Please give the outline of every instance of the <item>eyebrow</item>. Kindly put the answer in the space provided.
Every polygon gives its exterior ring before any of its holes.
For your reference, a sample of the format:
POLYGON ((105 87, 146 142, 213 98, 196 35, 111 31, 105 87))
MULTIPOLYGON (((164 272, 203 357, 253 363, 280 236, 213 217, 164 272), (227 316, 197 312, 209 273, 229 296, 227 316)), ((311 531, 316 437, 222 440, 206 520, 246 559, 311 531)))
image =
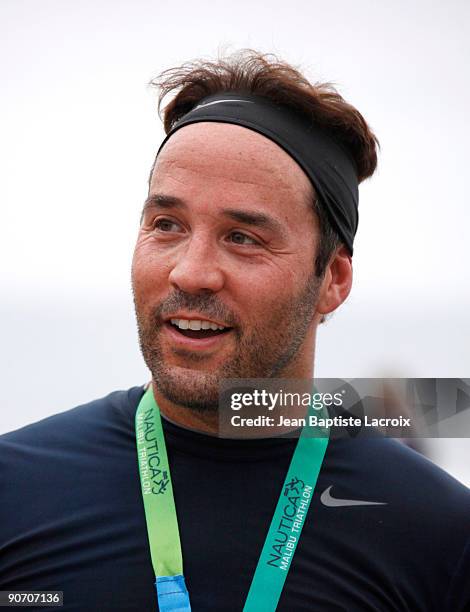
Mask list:
POLYGON ((222 214, 233 220, 252 226, 266 229, 280 234, 285 236, 285 232, 281 223, 275 219, 263 213, 236 209, 222 209, 222 214))
POLYGON ((165 209, 177 207, 178 208, 185 208, 186 206, 185 202, 179 198, 173 196, 162 194, 155 194, 147 197, 144 203, 141 214, 140 223, 142 223, 143 218, 148 209, 155 208, 161 208, 165 209))
MULTIPOLYGON (((251 226, 269 230, 285 236, 285 230, 280 222, 267 214, 259 212, 232 208, 222 209, 221 214, 235 221, 251 226)), ((178 197, 164 194, 155 194, 148 197, 143 205, 142 216, 149 208, 164 208, 162 209, 177 208, 182 209, 187 208, 186 202, 178 197)))
POLYGON ((185 202, 178 197, 162 194, 155 194, 150 196, 145 200, 142 212, 143 213, 150 208, 156 207, 163 208, 173 208, 171 207, 185 208, 186 206, 185 202))

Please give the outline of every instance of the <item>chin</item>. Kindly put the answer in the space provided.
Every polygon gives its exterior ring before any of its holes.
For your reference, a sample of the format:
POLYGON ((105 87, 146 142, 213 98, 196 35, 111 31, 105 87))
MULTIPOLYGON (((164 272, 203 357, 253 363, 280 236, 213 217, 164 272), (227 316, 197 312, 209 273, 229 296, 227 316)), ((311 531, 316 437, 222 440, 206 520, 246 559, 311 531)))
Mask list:
POLYGON ((177 405, 199 410, 210 410, 217 408, 219 399, 219 387, 220 377, 213 371, 211 372, 173 365, 169 365, 164 367, 159 371, 152 374, 158 391, 168 400, 177 405))
POLYGON ((172 348, 164 359, 164 368, 168 371, 176 370, 180 371, 186 375, 197 374, 202 374, 206 373, 208 375, 222 373, 226 368, 228 363, 231 362, 231 356, 225 352, 224 354, 216 353, 210 355, 179 349, 172 348))

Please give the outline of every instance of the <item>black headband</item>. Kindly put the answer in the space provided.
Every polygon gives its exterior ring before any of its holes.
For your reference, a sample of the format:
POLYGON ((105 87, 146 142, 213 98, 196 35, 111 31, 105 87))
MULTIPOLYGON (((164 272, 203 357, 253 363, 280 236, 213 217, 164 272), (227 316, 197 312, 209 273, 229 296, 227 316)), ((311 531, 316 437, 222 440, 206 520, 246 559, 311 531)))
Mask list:
POLYGON ((178 130, 187 125, 198 122, 216 122, 236 124, 258 132, 276 143, 290 155, 301 167, 307 175, 314 187, 320 202, 325 208, 333 225, 352 254, 353 250, 353 242, 358 223, 358 180, 354 162, 348 153, 330 136, 315 123, 283 106, 276 105, 264 98, 257 96, 232 92, 206 97, 174 124, 159 149, 157 155, 170 137, 178 130))

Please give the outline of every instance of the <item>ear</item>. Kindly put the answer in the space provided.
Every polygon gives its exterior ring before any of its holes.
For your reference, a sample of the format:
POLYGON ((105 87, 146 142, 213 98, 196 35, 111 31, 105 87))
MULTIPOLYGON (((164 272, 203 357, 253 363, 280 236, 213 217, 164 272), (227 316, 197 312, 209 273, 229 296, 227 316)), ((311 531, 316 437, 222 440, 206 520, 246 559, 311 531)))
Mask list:
POLYGON ((317 312, 323 315, 333 312, 336 309, 346 300, 350 292, 352 284, 352 258, 347 249, 343 244, 335 253, 330 260, 323 279, 320 291, 320 297, 317 306, 317 312))

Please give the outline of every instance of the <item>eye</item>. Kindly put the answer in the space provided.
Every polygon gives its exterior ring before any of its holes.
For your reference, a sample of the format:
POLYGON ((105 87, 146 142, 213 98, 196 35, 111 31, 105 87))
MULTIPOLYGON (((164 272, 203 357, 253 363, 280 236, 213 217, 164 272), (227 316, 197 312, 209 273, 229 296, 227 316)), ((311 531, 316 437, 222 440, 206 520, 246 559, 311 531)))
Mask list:
POLYGON ((233 244, 246 245, 260 245, 257 241, 246 234, 238 231, 234 231, 229 235, 230 240, 233 244))
POLYGON ((163 232, 175 232, 181 230, 181 226, 177 223, 170 219, 160 218, 155 221, 153 225, 154 229, 163 232))

